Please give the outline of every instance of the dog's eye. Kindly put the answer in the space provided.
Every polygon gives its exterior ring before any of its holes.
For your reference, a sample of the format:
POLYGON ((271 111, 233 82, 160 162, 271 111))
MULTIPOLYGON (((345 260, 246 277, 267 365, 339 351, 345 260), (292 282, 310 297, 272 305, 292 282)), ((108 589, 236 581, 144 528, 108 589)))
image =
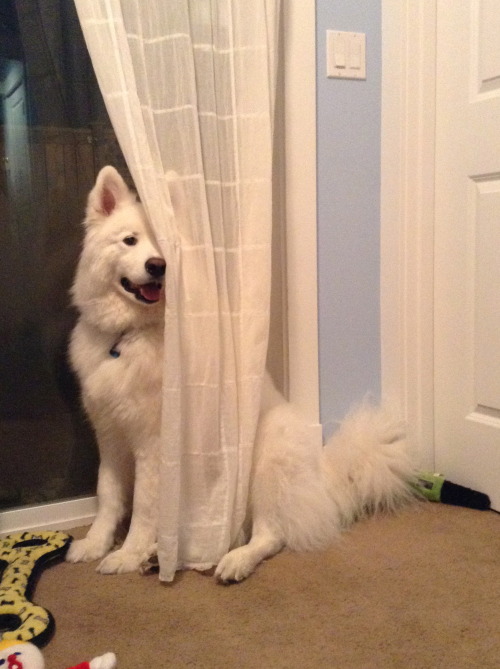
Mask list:
POLYGON ((125 237, 123 240, 124 243, 129 246, 133 246, 136 245, 138 240, 137 239, 135 236, 130 235, 130 236, 125 237))

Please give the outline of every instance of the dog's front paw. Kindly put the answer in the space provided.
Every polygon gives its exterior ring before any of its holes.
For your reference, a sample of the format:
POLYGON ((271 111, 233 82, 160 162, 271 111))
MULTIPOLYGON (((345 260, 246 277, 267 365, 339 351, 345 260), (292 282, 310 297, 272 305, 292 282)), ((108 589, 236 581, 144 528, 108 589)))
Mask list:
POLYGON ((111 553, 105 557, 97 567, 97 571, 103 574, 117 574, 128 573, 138 571, 147 556, 143 553, 133 552, 127 551, 122 548, 111 553))
POLYGON ((256 562, 247 546, 243 546, 235 549, 226 554, 220 561, 217 566, 214 576, 219 582, 224 583, 238 582, 243 580, 249 576, 254 570, 256 566, 256 562))
POLYGON ((70 546, 66 555, 66 561, 74 563, 81 562, 90 562, 102 558, 110 548, 102 542, 93 540, 87 537, 83 539, 73 541, 70 546))

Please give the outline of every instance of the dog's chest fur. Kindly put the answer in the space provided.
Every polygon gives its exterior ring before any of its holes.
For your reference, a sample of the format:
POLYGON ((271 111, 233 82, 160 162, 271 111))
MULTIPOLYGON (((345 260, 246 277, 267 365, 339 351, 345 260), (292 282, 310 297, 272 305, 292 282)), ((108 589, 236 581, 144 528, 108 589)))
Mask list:
POLYGON ((123 431, 130 437, 130 441, 139 443, 146 433, 159 432, 161 405, 163 345, 163 327, 157 324, 118 333, 103 332, 81 320, 73 332, 70 348, 71 363, 80 378, 83 403, 93 422, 123 431))

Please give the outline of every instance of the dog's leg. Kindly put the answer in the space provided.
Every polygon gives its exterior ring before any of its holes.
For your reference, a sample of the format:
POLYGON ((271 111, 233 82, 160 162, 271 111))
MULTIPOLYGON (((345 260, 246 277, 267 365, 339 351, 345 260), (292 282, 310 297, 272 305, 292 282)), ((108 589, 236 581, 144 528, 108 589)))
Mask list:
POLYGON ((261 561, 274 555, 284 547, 284 542, 276 531, 268 525, 266 521, 262 519, 257 519, 253 524, 251 541, 246 545, 239 547, 230 551, 222 558, 217 566, 215 573, 216 579, 223 583, 238 582, 243 580, 250 575, 261 561))
POLYGON ((136 461, 133 509, 130 527, 125 541, 121 548, 111 553, 103 559, 98 567, 98 571, 104 574, 125 573, 137 571, 145 560, 149 558, 154 549, 157 538, 158 512, 158 450, 156 446, 147 451, 148 455, 139 456, 136 461))
POLYGON ((103 557, 113 546, 116 528, 126 514, 132 477, 131 464, 122 452, 120 459, 116 453, 116 449, 113 443, 107 451, 101 449, 102 453, 97 485, 98 509, 96 517, 85 539, 73 541, 65 558, 70 562, 89 562, 103 557))

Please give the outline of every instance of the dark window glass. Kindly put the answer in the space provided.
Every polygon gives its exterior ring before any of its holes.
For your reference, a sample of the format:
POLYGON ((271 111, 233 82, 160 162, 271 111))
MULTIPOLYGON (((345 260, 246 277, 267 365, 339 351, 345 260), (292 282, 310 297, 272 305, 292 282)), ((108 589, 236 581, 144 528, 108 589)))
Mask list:
POLYGON ((3 159, 0 178, 0 509, 73 497, 95 491, 97 452, 90 426, 81 411, 77 383, 67 364, 67 342, 76 315, 69 305, 69 291, 81 242, 85 199, 101 166, 113 163, 127 179, 127 171, 93 73, 73 2, 66 0, 0 0, 0 153, 3 159))

